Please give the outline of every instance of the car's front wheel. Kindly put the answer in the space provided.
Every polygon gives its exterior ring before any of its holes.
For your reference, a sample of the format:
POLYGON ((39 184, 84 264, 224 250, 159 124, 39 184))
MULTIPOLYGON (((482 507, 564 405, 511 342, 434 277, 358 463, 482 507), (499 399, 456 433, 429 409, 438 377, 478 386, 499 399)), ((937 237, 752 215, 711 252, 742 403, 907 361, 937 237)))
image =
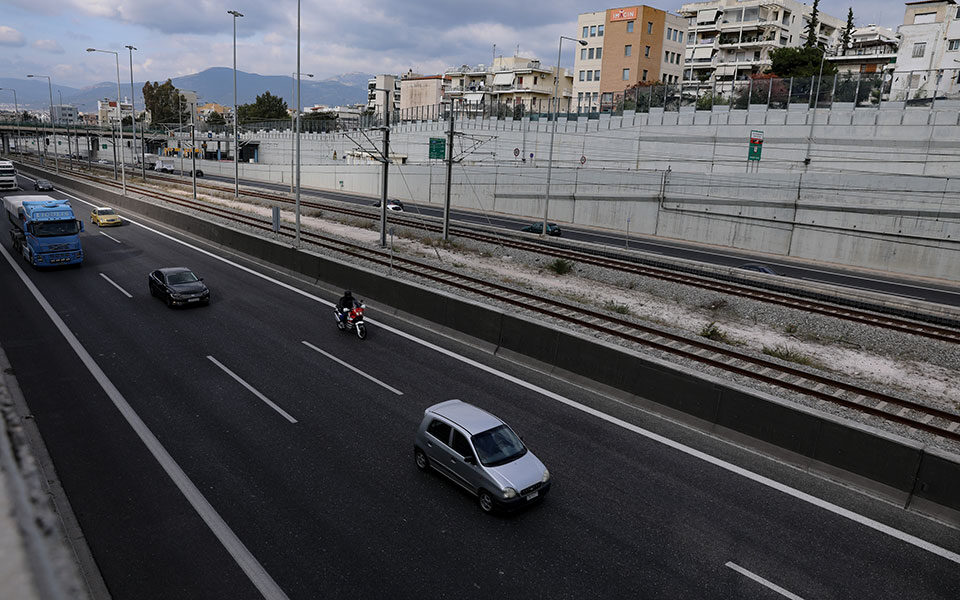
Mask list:
POLYGON ((419 469, 424 471, 428 469, 429 465, 429 460, 425 454, 420 448, 415 448, 415 461, 418 468, 419 469))
POLYGON ((478 495, 478 502, 480 507, 483 512, 489 514, 494 512, 496 508, 495 501, 491 493, 481 488, 478 495))
POLYGON ((171 296, 168 295, 166 299, 166 303, 169 308, 173 308, 174 306, 174 302, 171 296))

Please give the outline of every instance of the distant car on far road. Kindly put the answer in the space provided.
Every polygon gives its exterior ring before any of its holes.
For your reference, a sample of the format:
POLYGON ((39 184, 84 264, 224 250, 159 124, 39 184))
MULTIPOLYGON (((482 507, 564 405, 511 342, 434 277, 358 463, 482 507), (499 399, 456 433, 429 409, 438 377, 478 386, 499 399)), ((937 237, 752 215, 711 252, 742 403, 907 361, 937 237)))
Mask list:
POLYGON ((177 305, 196 304, 209 304, 210 298, 210 291, 203 282, 202 278, 197 277, 190 269, 182 267, 169 267, 155 270, 148 277, 148 281, 151 295, 165 300, 168 307, 172 308, 177 305))
MULTIPOLYGON (((542 222, 535 222, 521 229, 521 231, 531 233, 540 234, 542 230, 542 222)), ((547 235, 552 236, 561 236, 561 228, 555 223, 547 223, 547 235)))
MULTIPOLYGON (((387 210, 397 212, 404 212, 404 206, 400 201, 388 199, 387 202, 387 210)), ((373 204, 374 207, 379 208, 381 207, 381 201, 378 201, 373 204)))
POLYGON ((750 271, 774 275, 779 275, 776 271, 769 267, 765 265, 756 263, 746 263, 748 264, 739 265, 737 268, 750 271))
POLYGON ((99 159, 95 162, 97 162, 97 164, 108 164, 108 161, 105 159, 99 159))
POLYGON ((54 187, 52 183, 45 179, 36 179, 34 186, 35 191, 53 191, 54 187))
POLYGON ((104 207, 97 207, 92 210, 91 215, 91 223, 95 224, 99 227, 108 226, 118 226, 122 224, 122 220, 115 212, 112 208, 104 207))

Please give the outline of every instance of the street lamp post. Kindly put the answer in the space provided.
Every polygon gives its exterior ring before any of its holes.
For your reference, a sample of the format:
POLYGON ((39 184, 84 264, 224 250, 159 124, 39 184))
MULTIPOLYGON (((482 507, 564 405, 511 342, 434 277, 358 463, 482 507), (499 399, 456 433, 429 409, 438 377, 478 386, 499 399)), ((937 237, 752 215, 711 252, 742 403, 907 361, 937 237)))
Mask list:
POLYGON ((237 10, 231 10, 226 13, 233 15, 233 63, 234 111, 233 115, 234 125, 234 139, 235 145, 234 152, 235 174, 235 198, 239 198, 239 153, 238 121, 237 82, 236 51, 236 18, 245 16, 237 10))
MULTIPOLYGON (((133 153, 135 158, 136 152, 136 136, 137 138, 136 125, 135 96, 134 79, 132 57, 132 52, 138 49, 131 45, 125 45, 129 52, 130 77, 131 93, 131 106, 134 144, 133 153)), ((141 128, 141 176, 146 183, 145 166, 145 134, 142 125, 141 128)))
POLYGON ((550 197, 550 190, 554 143, 559 112, 559 82, 561 74, 560 69, 560 64, 562 56, 562 41, 565 39, 576 42, 583 46, 587 45, 586 40, 579 40, 565 36, 560 36, 558 47, 558 58, 555 76, 555 86, 554 95, 555 109, 549 147, 548 167, 546 179, 546 188, 542 230, 540 234, 542 237, 547 235, 549 203, 550 197))
MULTIPOLYGON (((117 102, 119 125, 118 124, 120 143, 120 153, 119 157, 121 169, 122 192, 125 197, 127 193, 126 187, 125 172, 124 139, 122 123, 122 105, 119 60, 119 52, 115 51, 103 50, 92 48, 87 48, 87 52, 100 52, 114 55, 116 61, 117 83, 117 102)), ((131 117, 133 121, 133 115, 131 117)))
POLYGON ((18 155, 22 156, 22 150, 21 145, 23 142, 22 138, 22 134, 20 126, 21 116, 19 112, 18 102, 17 97, 16 90, 12 88, 0 88, 0 90, 6 89, 13 92, 15 103, 15 109, 17 121, 17 134, 18 138, 17 143, 17 147, 18 155))
MULTIPOLYGON (((291 149, 291 183, 290 185, 291 193, 294 193, 295 189, 295 159, 296 153, 295 142, 292 138, 291 149)), ((291 112, 291 136, 299 134, 295 119, 299 116, 299 112, 291 112)), ((292 87, 291 100, 295 97, 299 98, 296 88, 298 81, 296 78, 297 74, 293 72, 292 77, 292 87)), ((305 76, 313 78, 314 74, 304 73, 300 73, 301 77, 305 76)))
POLYGON ((51 129, 54 139, 54 146, 55 168, 57 174, 59 174, 59 170, 58 155, 56 145, 56 131, 53 122, 52 84, 50 76, 28 74, 27 78, 46 78, 48 81, 49 103, 50 107, 50 115, 51 129))
POLYGON ((300 207, 301 185, 301 154, 300 131, 300 120, 301 98, 300 94, 301 72, 301 50, 300 46, 301 38, 301 2, 298 0, 297 5, 297 47, 296 90, 296 113, 295 111, 296 137, 296 165, 295 182, 296 186, 295 195, 295 245, 299 248, 301 239, 301 220, 300 207))
POLYGON ((380 91, 385 93, 384 111, 383 142, 382 158, 383 162, 381 199, 380 242, 381 247, 386 247, 387 209, 388 185, 389 163, 390 165, 389 152, 390 120, 390 114, 393 108, 393 97, 394 91, 381 88, 374 88, 374 91, 380 91))
MULTIPOLYGON (((67 134, 67 149, 68 158, 69 170, 73 171, 72 156, 72 147, 70 137, 70 133, 69 120, 66 124, 67 134)), ((58 116, 61 118, 58 120, 63 120, 63 108, 62 91, 58 89, 59 105, 58 116)))

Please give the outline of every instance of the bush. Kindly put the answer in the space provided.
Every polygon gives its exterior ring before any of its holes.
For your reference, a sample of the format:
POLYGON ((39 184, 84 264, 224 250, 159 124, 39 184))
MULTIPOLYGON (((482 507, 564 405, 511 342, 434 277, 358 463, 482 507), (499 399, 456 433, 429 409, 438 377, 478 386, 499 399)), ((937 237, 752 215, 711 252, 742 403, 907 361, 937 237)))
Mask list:
POLYGON ((620 304, 613 301, 606 301, 603 306, 606 310, 620 314, 631 314, 631 310, 628 306, 624 304, 620 304))
POLYGON ((559 258, 547 265, 548 269, 558 275, 563 275, 572 271, 574 263, 568 260, 559 258))
POLYGON ((716 322, 711 322, 703 327, 700 333, 700 335, 714 341, 728 344, 732 342, 727 333, 721 330, 716 324, 716 322))
POLYGON ((778 358, 785 361, 821 369, 822 365, 812 357, 803 353, 798 348, 791 348, 784 345, 779 345, 772 347, 764 346, 762 350, 764 354, 778 358))

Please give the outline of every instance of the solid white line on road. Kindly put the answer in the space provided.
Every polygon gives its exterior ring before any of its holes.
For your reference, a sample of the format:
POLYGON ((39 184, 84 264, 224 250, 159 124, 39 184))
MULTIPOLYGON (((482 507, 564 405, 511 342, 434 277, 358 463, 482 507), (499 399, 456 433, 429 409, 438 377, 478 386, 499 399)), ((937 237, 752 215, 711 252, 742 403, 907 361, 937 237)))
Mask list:
POLYGON ((101 277, 102 277, 108 282, 129 298, 132 298, 132 295, 125 290, 119 285, 108 277, 108 276, 103 273, 99 273, 101 277))
POLYGON ((16 263, 4 246, 0 243, 0 251, 78 356, 137 435, 174 483, 266 600, 290 600, 287 596, 216 511, 133 409, 30 279, 16 263))
MULTIPOLYGON (((520 379, 489 366, 365 316, 365 323, 372 324, 406 339, 505 380, 635 433, 770 488, 872 529, 960 565, 960 554, 951 551, 897 529, 743 468, 617 418, 520 379)), ((336 304, 296 287, 153 228, 127 219, 132 224, 266 281, 331 308, 336 304)), ((61 192, 91 206, 95 205, 73 195, 61 192)))
POLYGON ((101 231, 100 234, 110 239, 119 244, 123 243, 119 240, 101 231))
POLYGON ((310 343, 304 340, 302 343, 312 349, 332 360, 351 370, 373 382, 381 386, 398 395, 403 395, 403 392, 369 375, 336 357, 330 354, 310 343))
POLYGON ((739 573, 777 593, 791 600, 803 600, 802 598, 763 578, 739 566, 732 562, 726 562, 725 566, 739 573))
POLYGON ((207 358, 248 390, 258 398, 286 418, 290 423, 297 423, 297 420, 237 375, 232 371, 217 360, 212 356, 208 355, 207 358))

